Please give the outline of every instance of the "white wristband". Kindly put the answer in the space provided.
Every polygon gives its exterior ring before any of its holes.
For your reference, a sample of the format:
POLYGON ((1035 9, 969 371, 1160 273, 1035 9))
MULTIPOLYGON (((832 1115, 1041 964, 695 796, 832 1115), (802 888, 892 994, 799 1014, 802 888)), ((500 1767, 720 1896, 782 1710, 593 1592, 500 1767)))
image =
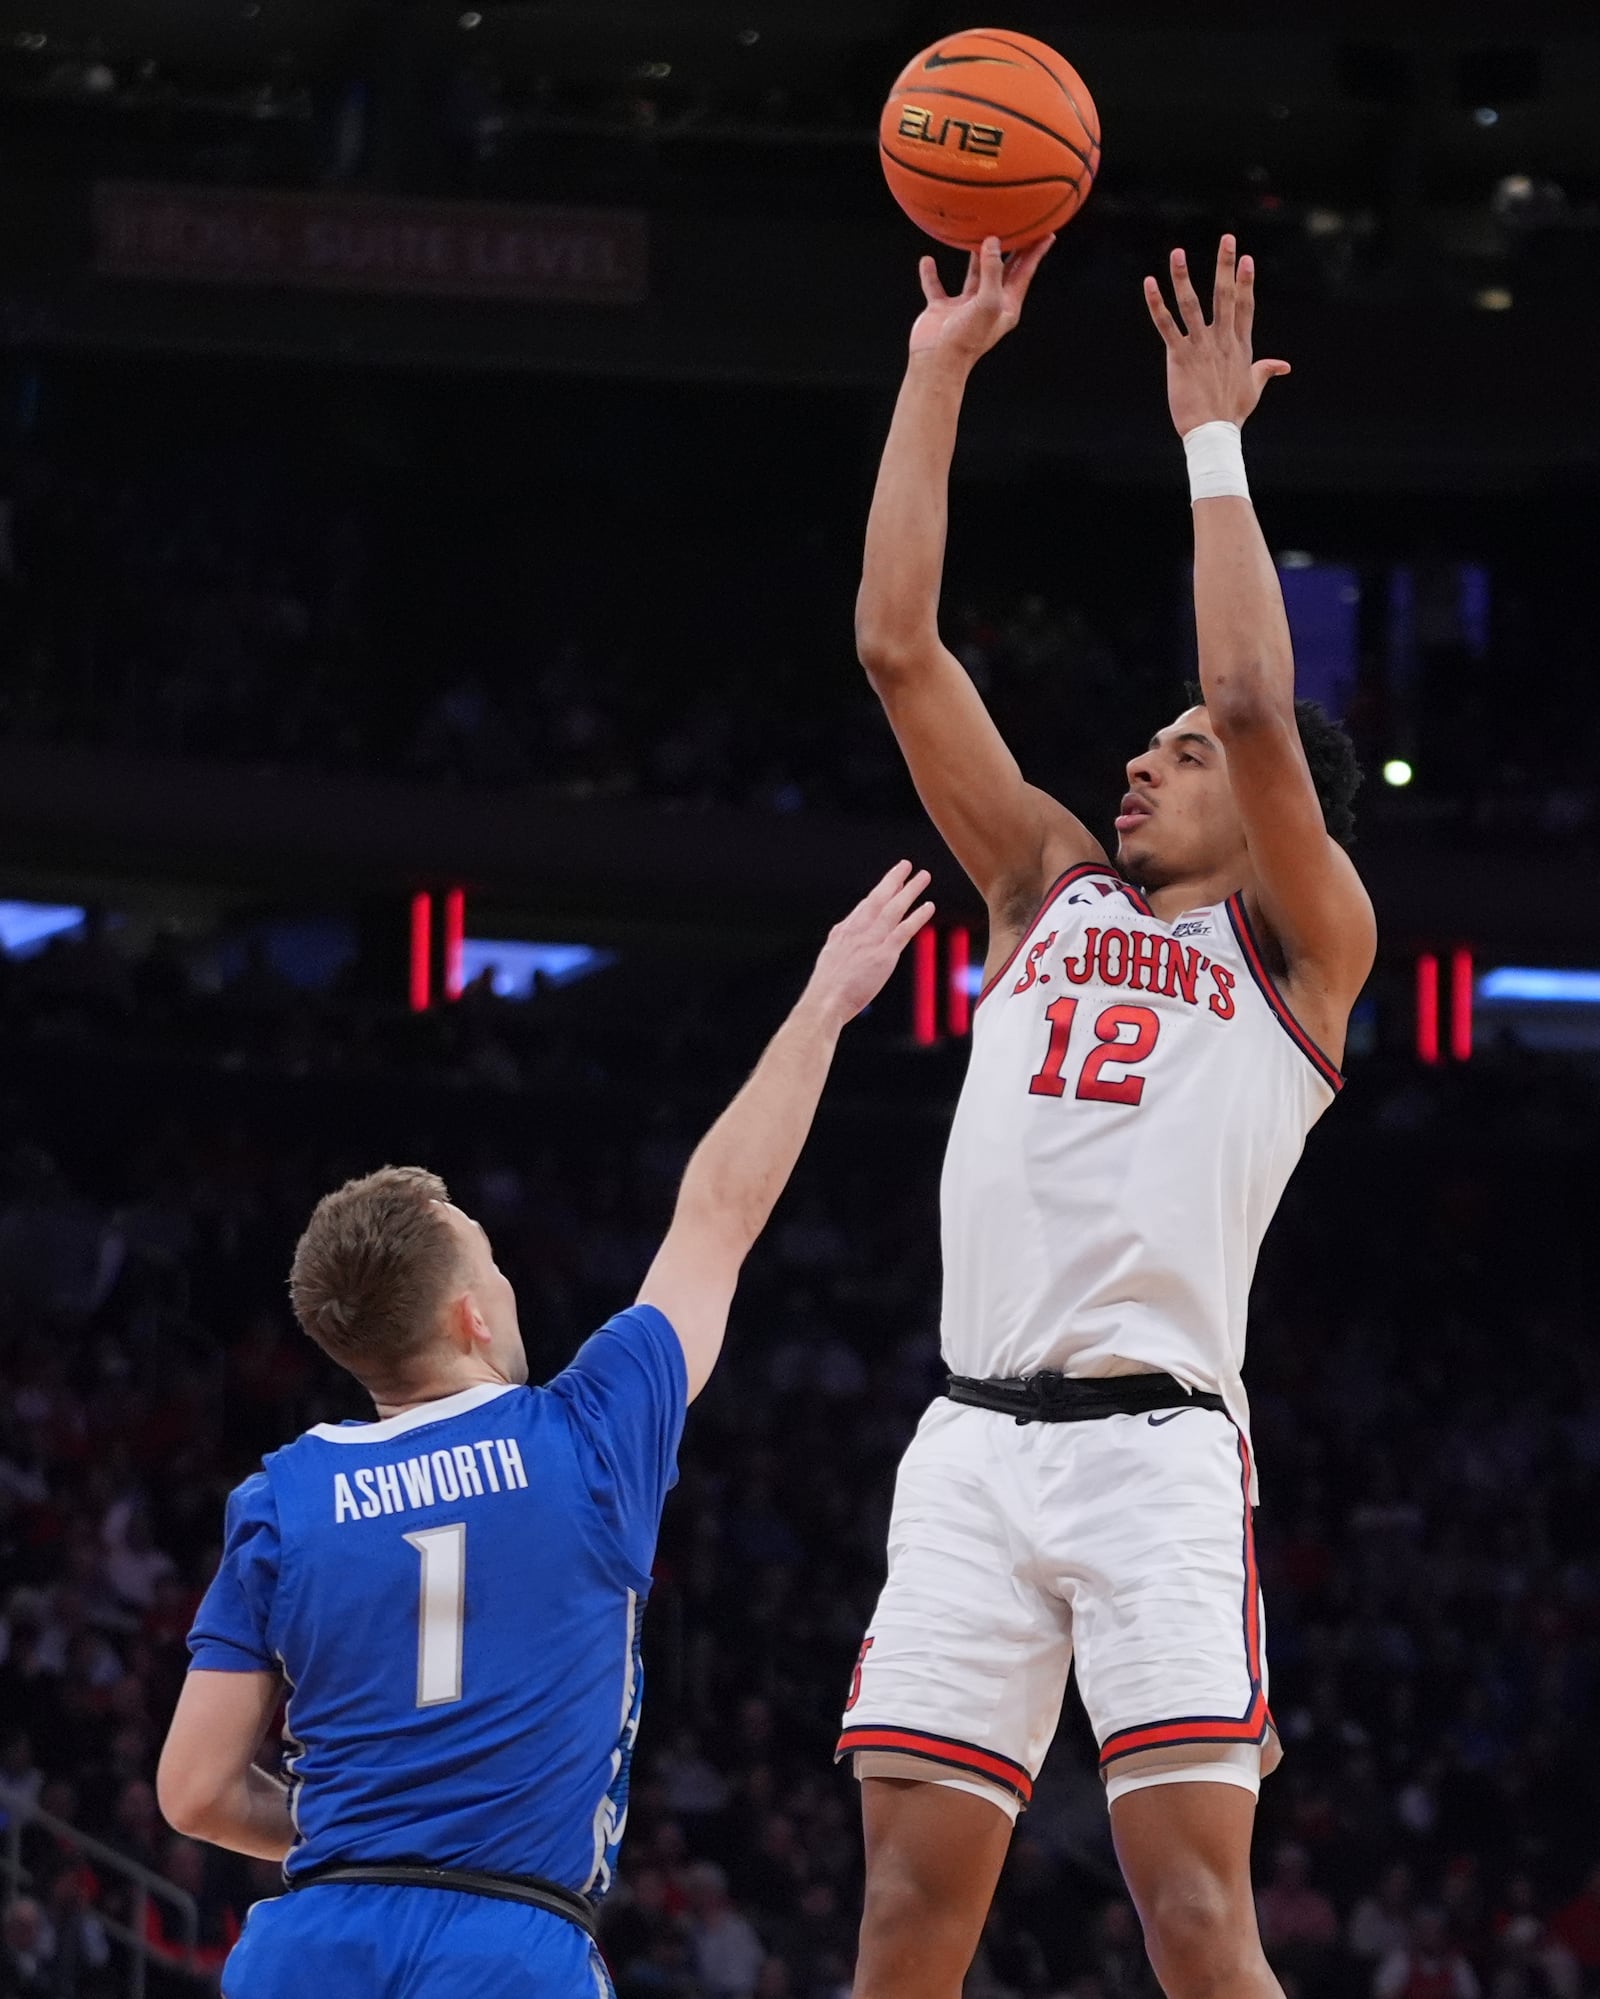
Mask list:
POLYGON ((1232 422, 1217 420, 1204 423, 1185 433, 1182 440, 1188 464, 1191 501, 1221 497, 1249 498, 1240 427, 1232 422))

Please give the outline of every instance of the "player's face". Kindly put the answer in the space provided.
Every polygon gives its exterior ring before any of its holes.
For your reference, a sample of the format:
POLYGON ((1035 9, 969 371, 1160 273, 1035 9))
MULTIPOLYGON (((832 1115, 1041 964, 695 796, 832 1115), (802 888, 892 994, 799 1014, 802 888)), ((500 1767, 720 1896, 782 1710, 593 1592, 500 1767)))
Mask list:
POLYGON ((1231 790, 1226 755, 1203 706, 1186 711, 1154 737, 1146 751, 1128 762, 1128 790, 1116 821, 1118 869, 1147 891, 1173 882, 1244 869, 1245 835, 1231 790))
POLYGON ((489 1239, 480 1224, 451 1205, 444 1210, 460 1242, 467 1280, 465 1290, 488 1337, 488 1359, 506 1380, 520 1384, 528 1379, 528 1366, 520 1329, 513 1286, 495 1261, 489 1239))

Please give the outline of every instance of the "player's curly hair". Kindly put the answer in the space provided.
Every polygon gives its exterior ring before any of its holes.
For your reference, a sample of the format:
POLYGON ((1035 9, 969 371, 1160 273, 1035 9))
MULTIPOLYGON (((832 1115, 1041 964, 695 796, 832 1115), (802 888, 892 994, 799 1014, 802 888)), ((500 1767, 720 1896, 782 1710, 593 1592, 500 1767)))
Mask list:
POLYGON ((393 1385, 432 1334, 440 1310, 461 1274, 459 1243, 438 1205, 450 1199, 444 1181, 422 1168, 387 1166, 349 1182, 320 1199, 296 1247, 289 1280, 290 1299, 301 1327, 330 1357, 367 1385, 393 1385))
MULTIPOLYGON (((1296 699, 1294 709, 1300 738, 1329 835, 1343 847, 1350 848, 1355 841, 1355 816, 1352 804, 1364 778, 1350 734, 1326 713, 1320 703, 1307 699, 1296 699)), ((1189 706, 1204 706, 1204 691, 1197 681, 1187 681, 1183 689, 1189 706)))

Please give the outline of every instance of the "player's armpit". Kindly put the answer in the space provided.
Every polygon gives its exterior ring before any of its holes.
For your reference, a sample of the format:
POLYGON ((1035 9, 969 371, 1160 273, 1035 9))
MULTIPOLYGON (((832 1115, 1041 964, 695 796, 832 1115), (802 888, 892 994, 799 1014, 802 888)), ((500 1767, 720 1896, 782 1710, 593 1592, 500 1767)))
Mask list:
POLYGON ((254 1760, 284 1691, 279 1676, 271 1672, 229 1672, 195 1668, 185 1680, 157 1769, 157 1795, 163 1814, 176 1831, 259 1859, 282 1860, 295 1840, 285 1786, 254 1766, 254 1760))
POLYGON ((1207 710, 1227 753, 1232 788, 1244 825, 1257 889, 1250 899, 1282 953, 1290 983, 1320 1013, 1336 1015, 1341 1039, 1345 1017, 1370 973, 1376 952, 1376 923, 1370 899, 1348 854, 1329 835, 1292 710, 1268 704, 1256 709, 1217 704, 1207 710))
POLYGON ((1026 780, 961 662, 940 643, 929 644, 913 657, 879 645, 865 632, 857 637, 860 655, 898 741, 919 796, 942 837, 994 913, 1021 903, 1032 905, 1052 877, 1080 861, 1105 862, 1104 850, 1073 812, 1026 780))

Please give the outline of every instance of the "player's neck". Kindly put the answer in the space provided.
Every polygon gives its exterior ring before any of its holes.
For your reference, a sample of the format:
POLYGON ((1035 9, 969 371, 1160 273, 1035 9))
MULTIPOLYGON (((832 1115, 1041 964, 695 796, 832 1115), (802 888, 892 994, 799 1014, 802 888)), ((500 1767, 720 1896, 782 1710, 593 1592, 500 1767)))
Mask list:
POLYGON ((418 1379, 381 1391, 369 1388, 379 1421, 409 1413, 478 1386, 488 1385, 509 1386, 507 1377, 486 1360, 476 1356, 458 1355, 418 1379))
POLYGON ((1153 916, 1169 924, 1191 910, 1213 907, 1224 902, 1236 892, 1249 892, 1250 883, 1238 870, 1229 872, 1217 871, 1201 876, 1177 879, 1145 891, 1153 916))

